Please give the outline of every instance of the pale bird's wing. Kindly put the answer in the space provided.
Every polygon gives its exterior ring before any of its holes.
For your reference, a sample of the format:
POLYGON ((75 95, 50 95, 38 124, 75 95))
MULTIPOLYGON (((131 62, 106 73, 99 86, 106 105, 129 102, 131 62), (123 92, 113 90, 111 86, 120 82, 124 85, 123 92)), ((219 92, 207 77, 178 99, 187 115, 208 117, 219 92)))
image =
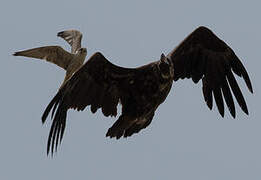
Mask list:
POLYGON ((64 31, 58 32, 57 36, 62 38, 66 41, 71 45, 71 53, 76 53, 77 50, 81 48, 82 33, 77 30, 68 30, 64 31))
POLYGON ((47 61, 55 64, 66 70, 67 70, 68 65, 69 65, 74 57, 74 55, 66 51, 62 48, 59 46, 47 46, 43 47, 35 48, 23 51, 16 52, 12 55, 17 56, 22 56, 29 57, 46 60, 47 61))
POLYGON ((192 78, 193 82, 196 83, 202 78, 203 85, 202 89, 204 98, 209 108, 212 109, 213 94, 218 110, 222 117, 224 116, 224 104, 223 100, 224 98, 232 116, 235 118, 236 114, 235 111, 235 107, 231 91, 231 89, 238 103, 243 111, 248 114, 247 106, 241 91, 232 72, 243 78, 250 92, 253 92, 250 79, 246 70, 241 62, 230 47, 215 35, 212 31, 205 27, 199 27, 193 32, 177 47, 167 56, 172 61, 174 69, 174 81, 186 78, 192 78))
POLYGON ((100 108, 105 116, 117 116, 117 106, 119 102, 120 97, 128 95, 125 94, 129 87, 124 85, 130 79, 134 76, 137 71, 136 69, 125 68, 117 66, 109 62, 101 53, 97 52, 77 71, 74 74, 64 85, 58 92, 49 104, 45 110, 42 117, 43 124, 52 109, 52 123, 48 139, 47 148, 47 154, 50 150, 53 154, 55 144, 57 146, 59 142, 61 142, 64 133, 66 122, 67 110, 71 108, 80 111, 84 110, 88 106, 90 106, 90 110, 94 113, 100 108))

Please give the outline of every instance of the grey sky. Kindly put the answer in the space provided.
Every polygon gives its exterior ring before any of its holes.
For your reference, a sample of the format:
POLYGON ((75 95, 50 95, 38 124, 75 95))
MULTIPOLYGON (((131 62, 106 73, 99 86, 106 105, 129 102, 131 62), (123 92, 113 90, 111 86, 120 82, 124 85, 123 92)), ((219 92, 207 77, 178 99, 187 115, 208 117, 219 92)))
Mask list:
POLYGON ((260 79, 261 75, 260 68, 261 15, 260 11, 261 3, 257 1, 229 1, 225 0, 213 1, 125 1, 53 1, 49 0, 41 1, 4 1, 0 8, 1 36, 1 50, 0 73, 1 91, 0 95, 1 113, 0 140, 1 144, 0 163, 0 179, 36 179, 40 180, 49 179, 144 179, 215 180, 246 179, 257 180, 261 179, 261 144, 260 79), (235 121, 226 110, 224 119, 219 115, 216 106, 212 112, 206 107, 201 90, 201 82, 194 86, 191 80, 180 81, 174 84, 168 98, 158 109, 150 126, 139 133, 127 139, 115 140, 104 137, 107 130, 114 122, 116 118, 106 118, 99 112, 94 115, 90 113, 89 108, 82 112, 69 111, 66 131, 62 144, 54 158, 46 157, 46 144, 50 126, 50 118, 47 125, 42 125, 40 118, 46 106, 57 91, 64 77, 64 71, 52 64, 39 60, 11 56, 14 51, 47 45, 60 45, 69 51, 69 45, 55 34, 60 31, 73 28, 78 29, 83 33, 83 46, 88 48, 88 57, 96 51, 101 51, 112 63, 126 67, 136 67, 159 59, 161 52, 166 54, 174 48, 191 32, 200 25, 205 25, 214 31, 217 35, 231 46, 246 67, 250 76, 254 90, 254 96, 249 93, 242 79, 238 79, 249 109, 250 115, 245 115, 237 105, 237 117, 235 121), (183 111, 187 106, 190 111, 183 111))

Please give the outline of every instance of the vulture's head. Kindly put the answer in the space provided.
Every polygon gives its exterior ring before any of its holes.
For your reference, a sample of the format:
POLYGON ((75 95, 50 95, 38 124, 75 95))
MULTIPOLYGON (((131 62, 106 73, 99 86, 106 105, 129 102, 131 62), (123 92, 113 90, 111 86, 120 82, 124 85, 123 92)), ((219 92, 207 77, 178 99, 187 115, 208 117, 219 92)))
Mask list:
POLYGON ((173 67, 171 67, 167 57, 162 53, 160 59, 159 63, 159 67, 161 74, 164 79, 166 78, 166 79, 170 78, 171 74, 171 68, 173 67))

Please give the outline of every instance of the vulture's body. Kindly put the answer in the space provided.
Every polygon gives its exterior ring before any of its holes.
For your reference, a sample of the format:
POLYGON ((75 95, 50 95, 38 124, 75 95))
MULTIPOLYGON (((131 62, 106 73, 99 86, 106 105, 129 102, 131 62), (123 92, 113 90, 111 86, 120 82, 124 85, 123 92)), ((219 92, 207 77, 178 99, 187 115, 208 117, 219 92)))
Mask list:
POLYGON ((223 118, 224 114, 224 99, 232 116, 235 118, 236 114, 234 100, 232 93, 243 111, 248 115, 248 110, 244 98, 232 72, 233 72, 244 79, 249 90, 253 92, 251 83, 246 70, 231 48, 222 41, 211 31, 205 27, 199 27, 194 31, 176 48, 166 56, 162 54, 160 60, 138 68, 125 68, 114 65, 107 60, 102 54, 98 52, 91 56, 88 61, 77 70, 58 92, 49 104, 44 112, 42 119, 44 124, 48 115, 52 111, 52 123, 47 146, 47 154, 51 150, 52 153, 62 139, 66 124, 67 109, 84 110, 88 105, 94 114, 100 108, 105 116, 116 116, 118 103, 122 104, 122 112, 118 119, 108 131, 106 136, 119 138, 122 137, 128 137, 146 127, 151 123, 155 112, 159 105, 164 102, 172 87, 172 83, 180 79, 191 78, 195 84, 202 79, 202 88, 204 98, 209 108, 212 109, 213 103, 213 95, 219 112, 223 118))

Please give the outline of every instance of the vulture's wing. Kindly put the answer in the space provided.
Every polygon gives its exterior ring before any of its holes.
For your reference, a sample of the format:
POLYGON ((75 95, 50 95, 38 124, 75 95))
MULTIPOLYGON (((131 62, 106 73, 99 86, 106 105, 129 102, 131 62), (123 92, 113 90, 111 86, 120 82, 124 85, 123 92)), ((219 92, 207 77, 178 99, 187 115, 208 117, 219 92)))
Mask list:
POLYGON ((243 111, 248 115, 248 111, 246 103, 240 89, 232 72, 233 72, 244 79, 249 91, 253 93, 252 86, 246 70, 241 62, 230 47, 216 36, 212 31, 205 27, 199 27, 193 32, 177 47, 167 56, 173 62, 174 70, 174 81, 180 79, 191 78, 196 84, 201 78, 203 83, 203 92, 204 98, 209 108, 212 109, 212 95, 213 93, 219 112, 223 118, 224 114, 224 105, 223 98, 224 98, 231 114, 235 118, 236 115, 234 103, 231 91, 231 89, 238 103, 243 111))
POLYGON ((119 102, 120 97, 124 96, 124 92, 121 85, 124 80, 131 77, 136 73, 136 69, 131 69, 119 67, 109 62, 102 54, 98 52, 93 55, 66 83, 58 92, 49 104, 43 114, 42 119, 43 124, 52 109, 52 123, 48 139, 47 148, 47 155, 51 149, 52 154, 54 150, 54 145, 56 145, 56 149, 59 142, 61 142, 65 130, 67 110, 71 108, 75 109, 79 111, 84 110, 86 106, 91 105, 91 110, 94 114, 100 107, 105 116, 117 116, 117 105, 119 102))
POLYGON ((82 33, 77 30, 68 30, 64 31, 58 32, 57 36, 62 38, 66 41, 71 45, 71 51, 72 53, 76 53, 77 50, 81 48, 82 33))
POLYGON ((35 48, 23 51, 16 52, 12 55, 17 56, 22 56, 35 58, 39 59, 43 59, 47 61, 55 64, 66 70, 71 61, 74 57, 74 55, 66 51, 62 48, 59 46, 47 46, 43 47, 35 48))

